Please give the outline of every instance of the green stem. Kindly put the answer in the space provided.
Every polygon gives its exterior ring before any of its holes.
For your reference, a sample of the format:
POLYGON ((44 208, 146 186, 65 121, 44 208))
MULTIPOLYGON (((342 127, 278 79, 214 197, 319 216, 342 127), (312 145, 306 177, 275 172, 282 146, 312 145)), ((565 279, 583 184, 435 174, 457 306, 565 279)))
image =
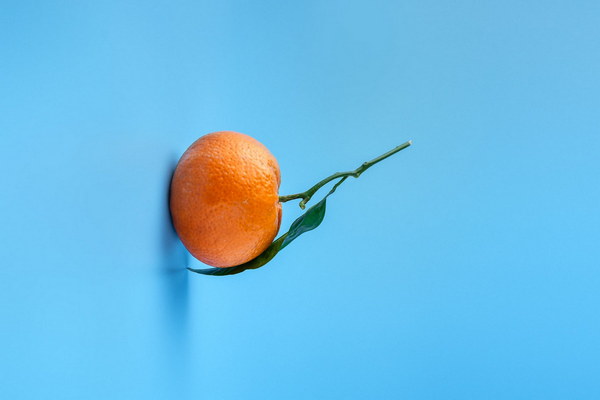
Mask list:
POLYGON ((335 173, 319 182, 309 189, 304 192, 290 195, 279 196, 279 200, 281 203, 300 198, 302 199, 299 205, 301 209, 304 209, 306 204, 319 189, 333 180, 340 178, 352 177, 357 178, 370 167, 381 161, 406 148, 412 144, 411 139, 378 157, 370 161, 364 163, 353 171, 335 173))

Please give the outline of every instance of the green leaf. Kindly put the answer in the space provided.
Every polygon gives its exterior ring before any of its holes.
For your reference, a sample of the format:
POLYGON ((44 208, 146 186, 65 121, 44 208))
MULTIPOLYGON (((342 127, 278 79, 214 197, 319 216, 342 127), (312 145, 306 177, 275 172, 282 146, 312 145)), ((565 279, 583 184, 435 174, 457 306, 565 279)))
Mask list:
POLYGON ((304 214, 294 221, 289 230, 287 236, 282 243, 281 250, 297 238, 304 233, 314 229, 318 227, 324 219, 326 208, 326 197, 307 210, 304 214))
POLYGON ((192 272, 207 275, 221 276, 237 274, 248 269, 256 269, 263 266, 274 258, 277 253, 301 235, 318 227, 324 219, 326 208, 326 198, 333 193, 341 183, 345 181, 346 176, 337 183, 323 199, 309 209, 302 215, 293 222, 288 232, 276 239, 265 251, 255 258, 243 264, 236 266, 224 268, 215 268, 199 269, 187 268, 192 272))
POLYGON ((199 269, 187 268, 192 272, 207 275, 211 275, 220 276, 237 274, 246 270, 259 268, 269 262, 277 253, 282 248, 282 244, 288 234, 286 233, 273 242, 265 251, 255 258, 243 264, 237 266, 222 268, 215 268, 199 269))

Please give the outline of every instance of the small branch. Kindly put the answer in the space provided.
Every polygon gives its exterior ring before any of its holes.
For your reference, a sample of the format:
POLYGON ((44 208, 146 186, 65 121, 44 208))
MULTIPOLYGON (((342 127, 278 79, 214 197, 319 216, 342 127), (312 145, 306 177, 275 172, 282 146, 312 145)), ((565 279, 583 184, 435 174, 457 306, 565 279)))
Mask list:
POLYGON ((326 178, 304 192, 290 195, 279 196, 279 201, 281 203, 296 199, 302 199, 299 205, 301 209, 304 209, 306 204, 319 189, 328 183, 336 179, 341 178, 352 177, 357 178, 370 167, 381 161, 406 148, 412 144, 411 139, 393 149, 370 161, 364 163, 353 171, 341 172, 336 173, 326 178))

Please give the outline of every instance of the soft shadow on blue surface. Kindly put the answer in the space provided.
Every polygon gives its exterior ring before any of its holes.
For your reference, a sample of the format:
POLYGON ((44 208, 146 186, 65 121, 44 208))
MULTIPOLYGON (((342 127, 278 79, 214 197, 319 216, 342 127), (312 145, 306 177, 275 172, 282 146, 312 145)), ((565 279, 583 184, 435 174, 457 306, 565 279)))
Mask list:
POLYGON ((163 285, 162 289, 163 295, 165 317, 164 319, 170 339, 178 343, 185 341, 188 322, 188 273, 186 269, 188 261, 188 253, 177 236, 172 224, 169 208, 169 188, 172 175, 178 159, 174 155, 169 162, 163 183, 164 192, 164 202, 161 210, 162 224, 160 243, 161 249, 160 272, 163 276, 163 285))

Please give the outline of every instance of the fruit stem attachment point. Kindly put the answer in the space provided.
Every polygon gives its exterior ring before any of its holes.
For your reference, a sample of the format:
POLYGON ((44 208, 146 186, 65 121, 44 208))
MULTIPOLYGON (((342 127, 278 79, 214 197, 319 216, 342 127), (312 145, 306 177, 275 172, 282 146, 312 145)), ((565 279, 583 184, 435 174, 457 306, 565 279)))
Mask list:
POLYGON ((412 144, 412 139, 402 144, 376 158, 370 161, 365 162, 353 171, 335 173, 319 182, 309 189, 304 192, 290 195, 279 196, 279 201, 281 203, 296 199, 302 199, 299 204, 301 209, 305 209, 306 204, 319 189, 333 180, 340 178, 352 177, 357 178, 370 167, 381 161, 406 148, 412 144))

